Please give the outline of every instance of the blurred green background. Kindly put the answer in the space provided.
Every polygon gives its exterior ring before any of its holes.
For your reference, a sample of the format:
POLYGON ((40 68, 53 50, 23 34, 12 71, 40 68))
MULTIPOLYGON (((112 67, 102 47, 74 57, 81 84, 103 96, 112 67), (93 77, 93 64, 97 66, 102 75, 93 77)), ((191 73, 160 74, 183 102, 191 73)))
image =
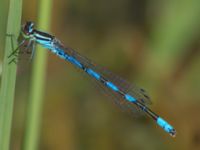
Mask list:
MULTIPOLYGON (((113 105, 109 97, 104 96, 96 86, 90 79, 72 66, 49 52, 48 55, 48 62, 43 108, 39 149, 46 150, 139 150, 196 150, 200 149, 200 42, 200 1, 196 0, 163 0, 161 1, 153 0, 57 0, 53 2, 51 32, 65 44, 75 49, 80 53, 129 81, 144 88, 150 94, 153 104, 152 109, 172 124, 177 129, 177 138, 172 138, 154 123, 151 119, 146 116, 136 118, 126 114, 113 105)), ((27 108, 29 92, 31 72, 31 63, 28 61, 18 66, 18 70, 12 132, 11 147, 12 150, 20 150, 22 145, 24 130, 24 125, 27 108)), ((36 0, 30 1, 24 0, 23 5, 23 10, 22 23, 28 20, 33 20, 37 25, 37 18, 38 4, 36 0)), ((3 51, 1 45, 0 58, 0 75, 1 73, 3 51)), ((5 29, 3 28, 6 23, 1 21, 7 19, 1 18, 0 26, 2 33, 5 29)), ((3 13, 6 13, 7 7, 1 8, 3 13)), ((0 44, 3 45, 2 35, 0 44)))

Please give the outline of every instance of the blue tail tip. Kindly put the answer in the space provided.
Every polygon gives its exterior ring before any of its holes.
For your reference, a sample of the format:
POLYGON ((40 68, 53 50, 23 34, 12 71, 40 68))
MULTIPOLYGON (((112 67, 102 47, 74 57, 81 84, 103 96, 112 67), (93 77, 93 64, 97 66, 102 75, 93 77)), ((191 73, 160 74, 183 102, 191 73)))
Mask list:
POLYGON ((158 118, 157 119, 157 124, 167 132, 173 137, 177 136, 176 135, 176 131, 170 124, 160 117, 158 118))

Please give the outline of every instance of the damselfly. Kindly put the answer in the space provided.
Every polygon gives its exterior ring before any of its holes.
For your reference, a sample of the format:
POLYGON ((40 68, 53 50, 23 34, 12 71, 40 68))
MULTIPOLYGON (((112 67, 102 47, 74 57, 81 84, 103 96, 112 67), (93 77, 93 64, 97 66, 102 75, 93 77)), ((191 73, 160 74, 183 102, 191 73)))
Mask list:
POLYGON ((162 128, 168 133, 175 138, 176 131, 170 124, 147 107, 147 105, 150 101, 148 96, 143 89, 138 88, 134 86, 123 80, 123 79, 112 74, 106 70, 102 70, 99 66, 95 64, 72 49, 63 45, 57 38, 47 33, 39 31, 34 28, 34 22, 26 22, 26 24, 22 26, 22 32, 23 39, 19 45, 19 46, 9 57, 16 54, 20 48, 26 42, 28 43, 27 48, 33 46, 37 43, 48 49, 55 54, 61 58, 68 61, 81 70, 87 74, 92 78, 99 84, 104 88, 109 91, 114 98, 113 99, 120 107, 124 107, 130 111, 140 110, 149 116, 162 128))

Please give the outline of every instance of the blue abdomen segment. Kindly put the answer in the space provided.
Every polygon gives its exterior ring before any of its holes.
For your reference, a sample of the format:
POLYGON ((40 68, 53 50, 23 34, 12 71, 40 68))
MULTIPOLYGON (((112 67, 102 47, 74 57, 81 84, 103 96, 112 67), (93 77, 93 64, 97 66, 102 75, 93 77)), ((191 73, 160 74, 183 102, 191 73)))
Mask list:
POLYGON ((106 82, 107 87, 108 87, 115 91, 115 92, 119 91, 118 87, 116 86, 111 82, 106 82))
POLYGON ((130 95, 129 94, 125 94, 126 101, 127 100, 131 102, 136 102, 136 99, 130 95))
POLYGON ((69 56, 68 59, 69 61, 78 67, 81 68, 83 67, 81 63, 73 57, 71 56, 69 56))
POLYGON ((167 132, 171 134, 170 135, 174 137, 176 133, 175 129, 168 123, 163 119, 160 117, 158 117, 157 120, 157 124, 167 132))
POLYGON ((96 79, 99 80, 101 76, 97 73, 91 69, 89 67, 86 71, 87 73, 96 79))

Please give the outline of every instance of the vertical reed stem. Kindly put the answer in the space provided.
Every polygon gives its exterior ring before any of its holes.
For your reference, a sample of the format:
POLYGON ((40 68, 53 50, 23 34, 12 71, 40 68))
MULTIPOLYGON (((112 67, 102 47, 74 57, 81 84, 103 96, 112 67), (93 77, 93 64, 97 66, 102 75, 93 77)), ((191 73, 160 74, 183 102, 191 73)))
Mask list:
MULTIPOLYGON (((45 83, 45 77, 47 57, 47 50, 40 48, 42 47, 37 47, 36 54, 34 58, 33 71, 31 82, 32 87, 31 85, 30 97, 27 112, 26 126, 25 135, 23 146, 23 150, 36 150, 38 146, 39 136, 40 130, 40 126, 42 111, 42 105, 43 101, 42 101, 44 93, 45 83)), ((51 10, 52 6, 52 0, 39 0, 38 3, 39 9, 37 28, 41 30, 48 31, 50 27, 51 10)))

